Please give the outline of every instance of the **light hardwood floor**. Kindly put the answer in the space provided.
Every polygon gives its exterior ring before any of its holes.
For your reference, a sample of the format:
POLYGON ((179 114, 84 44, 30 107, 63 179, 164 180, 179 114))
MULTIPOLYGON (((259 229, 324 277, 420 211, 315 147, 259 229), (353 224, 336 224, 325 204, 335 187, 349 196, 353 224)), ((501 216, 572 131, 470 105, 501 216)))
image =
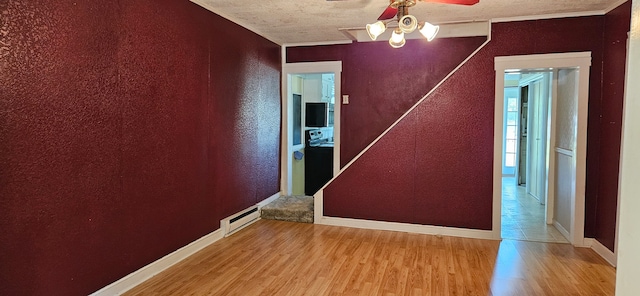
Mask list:
POLYGON ((397 232, 370 230, 267 220, 261 220, 235 234, 211 245, 130 291, 126 295, 614 295, 615 270, 590 249, 575 248, 567 244, 553 244, 508 240, 498 241, 445 237, 397 232))

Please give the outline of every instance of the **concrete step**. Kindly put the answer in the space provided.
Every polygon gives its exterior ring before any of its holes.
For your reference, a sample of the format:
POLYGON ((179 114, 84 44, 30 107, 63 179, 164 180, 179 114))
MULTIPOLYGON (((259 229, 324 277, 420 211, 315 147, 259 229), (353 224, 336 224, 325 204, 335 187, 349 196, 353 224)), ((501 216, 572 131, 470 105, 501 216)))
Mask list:
POLYGON ((313 223, 314 212, 313 197, 311 196, 281 196, 261 209, 261 218, 264 219, 286 221, 308 223, 313 223))

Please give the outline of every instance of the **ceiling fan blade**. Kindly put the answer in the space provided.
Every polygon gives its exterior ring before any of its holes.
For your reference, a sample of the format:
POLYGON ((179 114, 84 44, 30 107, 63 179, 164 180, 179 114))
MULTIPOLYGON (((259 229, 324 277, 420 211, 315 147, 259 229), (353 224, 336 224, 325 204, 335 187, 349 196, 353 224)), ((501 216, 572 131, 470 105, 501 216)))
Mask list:
POLYGON ((473 5, 479 3, 479 0, 419 0, 421 1, 431 3, 441 3, 448 4, 467 5, 473 5))
POLYGON ((395 17, 398 11, 398 9, 391 6, 388 6, 379 17, 377 20, 386 20, 391 19, 395 17))

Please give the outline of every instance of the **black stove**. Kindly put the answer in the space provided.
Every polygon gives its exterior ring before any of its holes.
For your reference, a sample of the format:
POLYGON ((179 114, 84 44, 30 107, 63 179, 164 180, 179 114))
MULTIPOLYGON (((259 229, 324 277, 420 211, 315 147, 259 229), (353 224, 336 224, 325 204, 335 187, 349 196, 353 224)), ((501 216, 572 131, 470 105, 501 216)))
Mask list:
POLYGON ((314 129, 312 130, 307 130, 306 133, 305 137, 306 141, 308 147, 330 147, 333 143, 329 137, 323 133, 321 129, 314 129))

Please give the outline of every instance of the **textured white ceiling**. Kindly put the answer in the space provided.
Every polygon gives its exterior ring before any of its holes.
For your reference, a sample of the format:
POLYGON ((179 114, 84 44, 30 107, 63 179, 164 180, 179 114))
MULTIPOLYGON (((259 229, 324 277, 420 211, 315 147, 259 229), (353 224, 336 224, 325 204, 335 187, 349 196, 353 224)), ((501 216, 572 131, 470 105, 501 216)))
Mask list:
MULTIPOLYGON (((196 3, 279 44, 341 41, 349 39, 337 29, 344 28, 362 28, 368 23, 373 23, 389 3, 389 0, 353 0, 337 1, 315 0, 238 0, 234 1, 222 0, 191 0, 196 3)), ((499 18, 518 18, 554 14, 593 14, 602 13, 624 2, 620 0, 481 0, 478 4, 471 6, 418 2, 409 12, 421 21, 428 21, 435 24, 451 22, 474 21, 483 21, 499 18)))

